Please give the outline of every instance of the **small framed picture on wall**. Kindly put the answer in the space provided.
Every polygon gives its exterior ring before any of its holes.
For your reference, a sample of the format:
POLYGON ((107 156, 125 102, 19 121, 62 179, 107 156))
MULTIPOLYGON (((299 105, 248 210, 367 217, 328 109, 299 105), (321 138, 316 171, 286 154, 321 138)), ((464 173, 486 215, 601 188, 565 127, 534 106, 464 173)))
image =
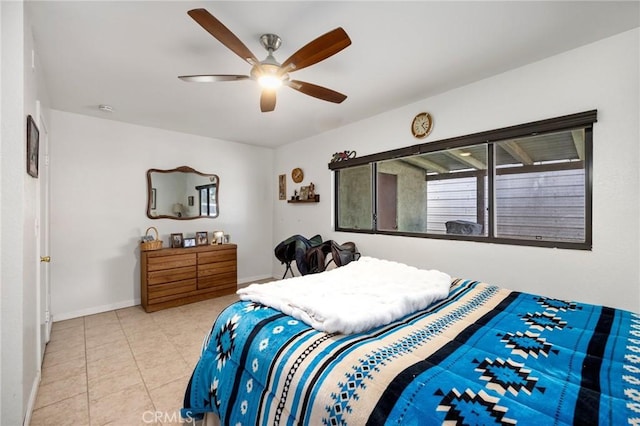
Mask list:
POLYGON ((279 200, 285 200, 286 198, 286 175, 284 174, 280 174, 278 180, 279 178, 279 200))
POLYGON ((302 200, 307 200, 308 198, 309 189, 308 186, 303 186, 300 188, 300 192, 299 199, 302 200))
POLYGON ((27 118, 27 171, 29 175, 35 178, 38 178, 39 157, 39 131, 33 118, 30 114, 27 118))

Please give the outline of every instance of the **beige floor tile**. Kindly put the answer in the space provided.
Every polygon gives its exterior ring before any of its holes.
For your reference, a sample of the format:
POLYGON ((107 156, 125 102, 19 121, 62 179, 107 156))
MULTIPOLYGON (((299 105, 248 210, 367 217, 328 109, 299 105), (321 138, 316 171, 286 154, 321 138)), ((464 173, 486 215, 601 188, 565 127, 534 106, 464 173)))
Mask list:
POLYGON ((98 359, 87 363, 87 376, 89 380, 93 380, 93 379, 114 374, 126 369, 136 367, 135 361, 131 352, 121 352, 111 356, 98 359))
POLYGON ((100 376, 92 377, 88 382, 89 397, 92 401, 97 400, 103 397, 123 390, 137 384, 143 383, 139 370, 137 366, 133 364, 131 365, 127 365, 116 371, 111 373, 104 374, 100 376))
POLYGON ((170 382, 191 374, 191 369, 182 358, 164 363, 152 368, 145 368, 141 367, 140 370, 144 381, 148 388, 151 389, 156 388, 170 382))
POLYGON ((88 405, 87 394, 84 393, 35 410, 32 414, 30 426, 55 426, 78 425, 89 425, 88 405))
POLYGON ((115 344, 119 342, 126 342, 126 337, 122 329, 120 328, 118 329, 113 329, 105 333, 95 336, 87 337, 86 341, 86 345, 87 349, 102 345, 108 343, 115 344))
POLYGON ((85 327, 88 329, 93 327, 107 324, 118 323, 118 318, 115 311, 110 311, 84 317, 85 321, 85 327))
POLYGON ((188 345, 197 342, 201 344, 206 337, 207 333, 198 328, 191 327, 185 330, 180 334, 172 335, 168 335, 167 338, 170 342, 177 346, 188 345))
POLYGON ((77 341, 70 342, 62 340, 56 341, 51 341, 47 343, 46 347, 45 358, 53 353, 75 349, 79 347, 83 350, 85 349, 85 343, 84 338, 77 341))
POLYGON ((134 317, 132 316, 139 317, 146 316, 148 315, 144 310, 140 304, 135 306, 119 309, 115 311, 118 318, 121 320, 128 317, 134 317))
POLYGON ((50 382, 40 386, 38 392, 34 408, 38 409, 80 394, 86 394, 87 390, 87 380, 85 372, 81 374, 50 382))
POLYGON ((154 321, 161 323, 160 322, 172 321, 181 319, 185 317, 185 312, 180 307, 176 307, 169 310, 162 310, 150 314, 154 321))
POLYGON ((120 323, 126 335, 132 334, 138 332, 148 332, 158 329, 158 324, 150 317, 141 317, 132 315, 124 318, 120 319, 120 323))
POLYGON ((97 337, 101 337, 103 335, 118 332, 122 333, 124 335, 122 328, 119 321, 114 323, 107 323, 94 326, 86 329, 85 334, 85 338, 89 339, 93 339, 97 337))
POLYGON ((132 354, 128 343, 125 338, 124 340, 103 344, 86 349, 86 357, 88 363, 94 362, 100 359, 104 358, 111 357, 123 354, 132 354))
POLYGON ((110 423, 122 425, 144 424, 143 417, 144 413, 148 411, 155 411, 153 404, 146 390, 144 384, 140 383, 90 402, 90 411, 91 425, 102 425, 110 423))
POLYGON ((80 375, 86 373, 86 362, 85 358, 77 358, 65 362, 61 362, 52 366, 44 368, 42 371, 41 386, 57 381, 80 375))
MULTIPOLYGON (((170 338, 172 337, 184 335, 186 333, 191 333, 194 329, 194 321, 181 319, 169 325, 161 326, 162 331, 170 338)), ((199 329, 196 330, 200 331, 199 329)))
POLYGON ((66 328, 59 330, 52 331, 50 338, 50 342, 55 342, 60 341, 67 342, 73 344, 83 341, 85 337, 84 330, 84 326, 80 325, 66 328))
POLYGON ((173 347, 166 347, 161 350, 156 350, 139 354, 135 356, 136 362, 141 370, 148 370, 153 369, 161 365, 174 361, 183 361, 181 354, 173 347))
MULTIPOLYGON (((124 415, 115 420, 104 423, 104 426, 163 426, 166 424, 164 422, 158 421, 153 420, 155 414, 155 410, 151 409, 152 410, 144 410, 140 413, 136 412, 124 415)), ((94 425, 92 420, 92 425, 94 425)))
POLYGON ((197 365, 198 362, 200 358, 200 356, 196 354, 197 355, 191 354, 185 354, 184 353, 183 358, 188 367, 189 367, 190 371, 193 371, 197 365))
POLYGON ((41 382, 32 421, 33 425, 95 424, 102 425, 185 425, 184 420, 177 418, 189 377, 200 355, 202 342, 219 312, 238 298, 234 294, 215 300, 209 300, 148 314, 139 306, 54 323, 51 341, 47 344, 41 382))
POLYGON ((134 356, 138 356, 143 353, 152 352, 156 352, 161 351, 165 348, 173 348, 173 345, 163 333, 162 335, 158 336, 151 336, 147 338, 142 338, 138 340, 129 341, 130 348, 134 355, 134 356))
POLYGON ((122 327, 125 334, 129 340, 138 340, 142 338, 147 338, 154 335, 158 336, 162 336, 163 334, 159 325, 153 320, 149 319, 141 322, 140 321, 133 323, 128 324, 124 323, 122 327))
POLYGON ((165 420, 162 424, 172 424, 180 421, 180 410, 183 406, 184 394, 188 384, 189 376, 185 376, 157 388, 148 390, 154 404, 156 411, 162 414, 165 420))
POLYGON ((84 317, 81 317, 77 318, 60 321, 56 321, 52 323, 52 332, 54 332, 68 328, 78 326, 84 326, 84 317))
POLYGON ((128 329, 126 333, 127 340, 131 343, 140 340, 144 340, 157 339, 159 340, 166 339, 166 336, 158 325, 154 325, 154 329, 148 329, 146 325, 139 327, 135 326, 128 329))
POLYGON ((48 345, 45 353, 45 357, 43 363, 43 368, 48 368, 61 363, 69 362, 73 360, 78 360, 85 357, 86 353, 84 344, 80 344, 75 346, 61 347, 59 351, 50 352, 48 345))

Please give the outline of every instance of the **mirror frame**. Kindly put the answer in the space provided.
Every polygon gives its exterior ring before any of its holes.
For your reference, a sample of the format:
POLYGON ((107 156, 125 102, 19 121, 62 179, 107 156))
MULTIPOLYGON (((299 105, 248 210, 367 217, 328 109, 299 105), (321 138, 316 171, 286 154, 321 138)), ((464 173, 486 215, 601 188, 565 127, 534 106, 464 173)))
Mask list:
POLYGON ((215 174, 208 174, 200 172, 188 166, 182 166, 172 169, 151 169, 147 170, 147 217, 151 219, 167 219, 182 220, 205 219, 213 219, 219 216, 219 203, 218 199, 220 180, 219 176, 215 174), (171 173, 175 172, 192 173, 208 178, 215 177, 217 188, 215 196, 215 200, 217 208, 215 216, 204 216, 182 217, 166 215, 151 215, 152 187, 151 174, 151 173, 171 173))

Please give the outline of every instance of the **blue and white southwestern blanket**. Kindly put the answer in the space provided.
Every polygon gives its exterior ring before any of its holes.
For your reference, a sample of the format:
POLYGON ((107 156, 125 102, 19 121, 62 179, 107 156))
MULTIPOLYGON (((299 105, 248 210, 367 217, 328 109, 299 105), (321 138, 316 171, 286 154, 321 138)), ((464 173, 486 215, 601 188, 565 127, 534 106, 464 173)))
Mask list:
POLYGON ((206 412, 216 412, 223 425, 303 424, 308 425, 425 425, 446 424, 523 425, 538 424, 617 425, 640 424, 640 316, 630 312, 599 306, 565 301, 512 291, 476 281, 454 280, 448 297, 423 310, 364 333, 346 335, 321 332, 292 317, 254 302, 240 301, 223 311, 213 325, 208 341, 187 388, 182 415, 199 418, 206 412))

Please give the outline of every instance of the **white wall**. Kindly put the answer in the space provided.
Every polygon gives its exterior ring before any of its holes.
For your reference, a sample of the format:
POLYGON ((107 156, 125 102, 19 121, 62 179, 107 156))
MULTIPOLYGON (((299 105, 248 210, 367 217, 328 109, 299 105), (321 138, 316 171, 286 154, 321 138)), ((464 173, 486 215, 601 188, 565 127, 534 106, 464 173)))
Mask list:
POLYGON ((165 246, 169 247, 169 234, 179 232, 195 236, 195 232, 221 230, 230 235, 231 242, 238 244, 238 281, 242 282, 271 277, 271 258, 266 254, 272 251, 273 198, 277 190, 273 180, 273 150, 213 139, 128 124, 53 110, 51 114, 50 138, 51 164, 51 262, 52 310, 54 321, 141 303, 138 241, 149 226, 157 227, 165 246), (219 217, 214 219, 176 220, 146 218, 147 191, 146 171, 151 168, 168 169, 184 165, 205 173, 216 173, 219 177, 219 217))
MULTIPOLYGON (((513 70, 322 135, 280 147, 275 154, 275 174, 287 173, 289 196, 294 188, 289 173, 293 167, 301 167, 305 173, 305 185, 313 181, 321 198, 320 204, 291 204, 277 200, 274 210, 274 244, 293 234, 311 236, 319 232, 325 239, 356 242, 362 254, 405 262, 419 267, 440 269, 458 277, 482 280, 512 289, 640 311, 640 280, 638 261, 640 257, 639 184, 639 70, 640 30, 636 29, 521 68, 513 70), (594 127, 593 251, 580 251, 404 237, 333 232, 332 174, 326 166, 334 152, 355 149, 360 156, 420 143, 411 136, 409 124, 415 113, 428 110, 434 118, 434 129, 427 142, 584 111, 598 109, 598 121, 594 127)), ((281 275, 285 268, 273 259, 274 276, 281 275)))
POLYGON ((26 174, 26 127, 27 115, 32 115, 38 124, 36 99, 47 103, 40 70, 31 66, 33 42, 28 19, 24 12, 24 5, 22 1, 0 2, 1 33, 0 54, 1 97, 0 118, 1 127, 0 162, 0 269, 0 333, 2 337, 0 352, 0 424, 17 425, 28 419, 29 408, 34 403, 39 379, 40 361, 38 343, 39 314, 38 309, 37 270, 39 266, 35 224, 37 216, 39 181, 26 174))
POLYGON ((25 370, 23 359, 23 343, 24 339, 23 322, 24 301, 22 287, 24 280, 24 260, 23 237, 24 221, 22 216, 26 194, 25 189, 23 162, 23 138, 22 125, 27 120, 23 117, 24 107, 23 93, 24 87, 23 62, 23 7, 21 3, 12 3, 0 2, 1 21, 0 30, 2 66, 1 71, 1 131, 0 182, 2 190, 0 193, 1 213, 0 253, 1 257, 0 272, 1 276, 0 285, 1 304, 0 309, 2 343, 1 354, 0 386, 2 410, 0 417, 0 424, 21 424, 25 410, 23 374, 25 370), (9 214, 8 206, 12 206, 13 214, 9 214))

